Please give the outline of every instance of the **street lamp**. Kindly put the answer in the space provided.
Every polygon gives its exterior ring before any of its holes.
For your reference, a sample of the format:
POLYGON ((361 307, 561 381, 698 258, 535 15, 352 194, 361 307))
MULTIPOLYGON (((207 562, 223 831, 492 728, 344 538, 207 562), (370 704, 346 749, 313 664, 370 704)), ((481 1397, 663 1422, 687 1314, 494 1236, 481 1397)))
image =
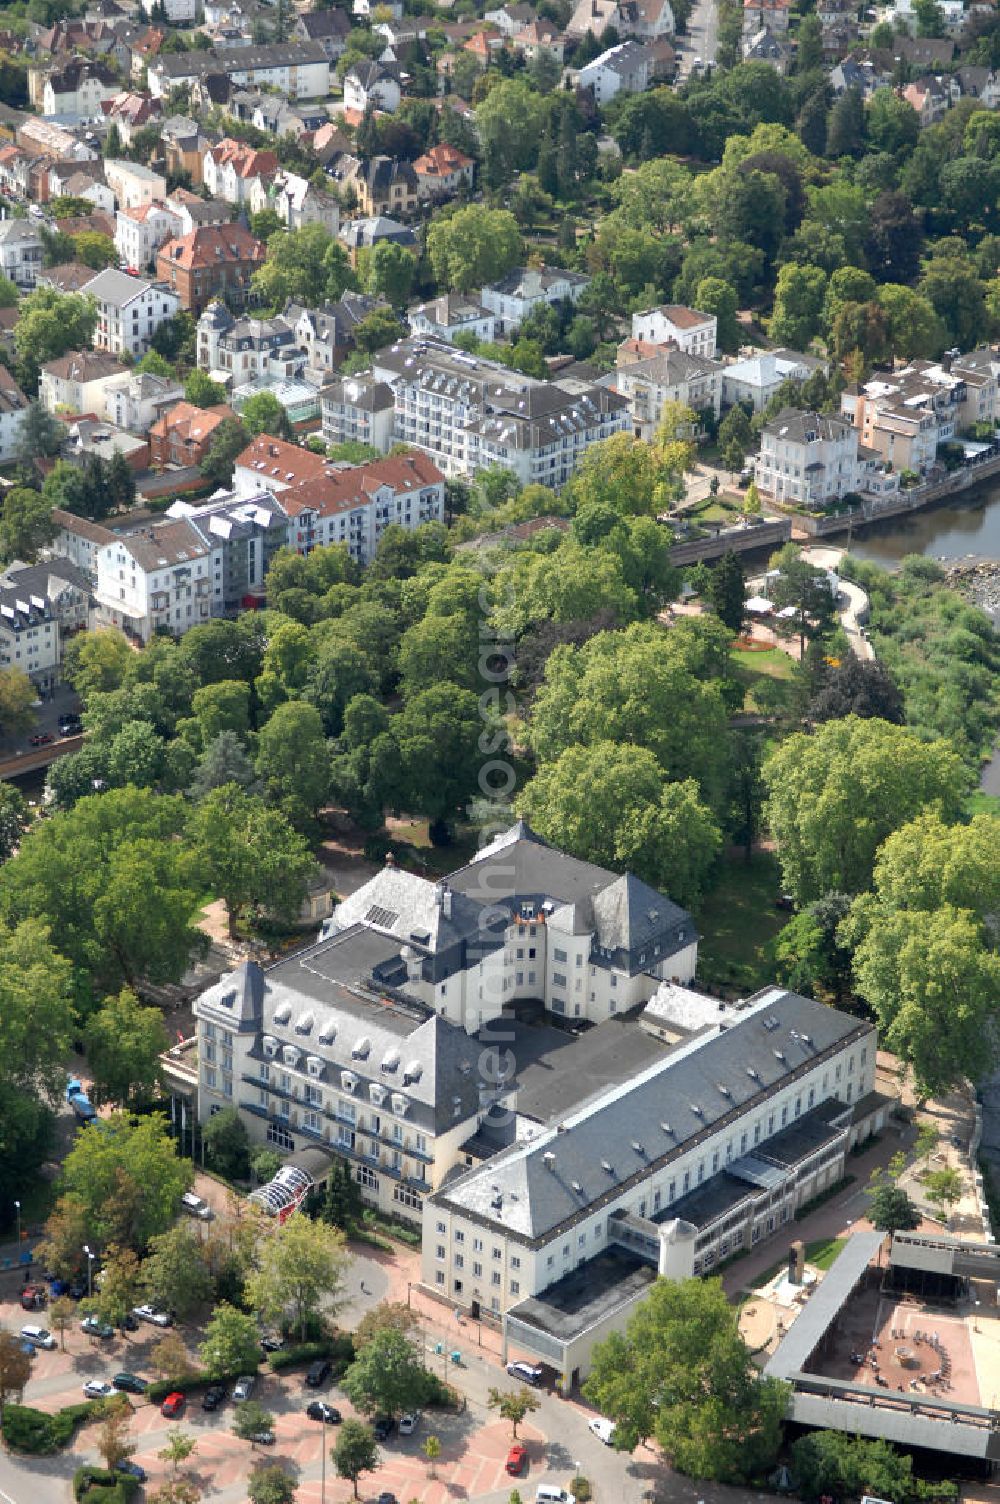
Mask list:
POLYGON ((87 1257, 88 1261, 88 1299, 92 1298, 92 1268, 95 1255, 88 1245, 84 1245, 83 1250, 87 1257))
POLYGON ((321 1495, 320 1504, 325 1504, 326 1440, 326 1412, 324 1407, 321 1417, 322 1437, 321 1462, 321 1495))
POLYGON ((21 1209, 21 1204, 19 1200, 15 1200, 14 1205, 16 1212, 16 1238, 19 1250, 20 1249, 21 1235, 20 1217, 21 1209))

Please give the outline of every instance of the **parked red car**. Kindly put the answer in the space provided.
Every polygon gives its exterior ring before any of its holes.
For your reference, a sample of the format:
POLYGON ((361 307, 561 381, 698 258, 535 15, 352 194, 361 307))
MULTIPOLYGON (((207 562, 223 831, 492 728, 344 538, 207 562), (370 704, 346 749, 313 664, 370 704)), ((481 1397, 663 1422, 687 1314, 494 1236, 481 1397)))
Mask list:
POLYGON ((20 1297, 21 1305, 24 1310, 31 1311, 41 1310, 46 1306, 47 1292, 43 1286, 29 1284, 23 1287, 20 1297))
POLYGON ((185 1396, 179 1392, 172 1392, 166 1396, 161 1405, 161 1414, 168 1418, 175 1418, 182 1413, 185 1405, 185 1396))
POLYGON ((522 1472, 527 1461, 528 1454, 526 1449, 521 1443, 515 1443, 509 1450, 505 1465, 507 1473, 512 1476, 519 1476, 522 1472))

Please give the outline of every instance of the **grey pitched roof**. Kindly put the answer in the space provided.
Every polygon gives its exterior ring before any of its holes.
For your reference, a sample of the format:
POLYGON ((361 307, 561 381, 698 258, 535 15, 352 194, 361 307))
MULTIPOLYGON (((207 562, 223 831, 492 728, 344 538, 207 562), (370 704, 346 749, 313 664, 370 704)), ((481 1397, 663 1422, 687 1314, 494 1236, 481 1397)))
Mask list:
POLYGON ((567 1116, 489 1162, 452 1181, 435 1198, 457 1211, 502 1227, 526 1240, 541 1240, 596 1205, 612 1207, 656 1164, 679 1156, 701 1134, 763 1101, 800 1066, 872 1027, 812 1000, 773 987, 751 1001, 740 1016, 696 1036, 628 1082, 605 1091, 567 1116))
POLYGON ((216 50, 193 50, 178 54, 160 54, 152 65, 167 78, 221 74, 227 75, 240 71, 290 65, 328 62, 327 56, 320 45, 311 42, 295 41, 286 43, 240 47, 226 47, 216 50))
POLYGON ((102 301, 121 307, 149 290, 154 284, 149 280, 132 276, 112 268, 107 268, 94 276, 81 288, 82 292, 91 295, 102 301))

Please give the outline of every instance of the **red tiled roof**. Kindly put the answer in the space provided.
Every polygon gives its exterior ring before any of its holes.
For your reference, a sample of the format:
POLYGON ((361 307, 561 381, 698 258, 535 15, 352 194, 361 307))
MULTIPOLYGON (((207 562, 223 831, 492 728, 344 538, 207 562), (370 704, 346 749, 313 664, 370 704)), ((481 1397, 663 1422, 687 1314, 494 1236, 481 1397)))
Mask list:
POLYGON ((225 262, 263 263, 266 255, 266 247, 237 223, 209 226, 199 226, 184 236, 171 239, 161 248, 158 258, 186 270, 192 270, 212 267, 225 262))
POLYGON ((172 437, 186 439, 193 443, 200 443, 212 433, 224 419, 237 417, 232 408, 224 404, 204 409, 182 401, 161 416, 150 428, 149 433, 151 437, 166 439, 172 437))
POLYGON ((472 165, 472 159, 451 145, 443 143, 435 146, 414 162, 414 171, 421 175, 442 176, 463 170, 472 165))
POLYGON ((280 504, 290 516, 295 517, 305 510, 314 511, 320 516, 331 516, 367 503, 380 487, 389 486, 398 494, 444 481, 444 475, 426 454, 416 449, 406 453, 346 469, 324 468, 324 475, 297 484, 280 494, 280 504))
POLYGON ((259 473, 263 479, 270 477, 292 484, 311 480, 323 475, 327 465, 324 457, 292 443, 261 433, 237 458, 235 463, 239 466, 259 473))
POLYGON ((246 143, 229 138, 225 138, 212 148, 210 154, 218 166, 231 165, 239 177, 244 178, 273 175, 277 171, 278 160, 275 152, 255 149, 246 143))

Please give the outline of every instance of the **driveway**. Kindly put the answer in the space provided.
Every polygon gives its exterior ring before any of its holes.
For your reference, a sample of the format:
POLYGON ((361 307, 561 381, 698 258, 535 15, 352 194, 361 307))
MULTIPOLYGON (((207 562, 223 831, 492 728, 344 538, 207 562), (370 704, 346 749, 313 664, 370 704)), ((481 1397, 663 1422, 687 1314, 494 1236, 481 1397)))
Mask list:
MULTIPOLYGON (((837 605, 840 622, 856 657, 863 661, 875 661, 875 654, 871 644, 861 625, 868 620, 870 607, 869 596, 860 586, 838 576, 840 583, 837 605)), ((840 548, 826 547, 806 547, 801 552, 801 557, 816 568, 825 569, 837 572, 846 551, 840 548)))

